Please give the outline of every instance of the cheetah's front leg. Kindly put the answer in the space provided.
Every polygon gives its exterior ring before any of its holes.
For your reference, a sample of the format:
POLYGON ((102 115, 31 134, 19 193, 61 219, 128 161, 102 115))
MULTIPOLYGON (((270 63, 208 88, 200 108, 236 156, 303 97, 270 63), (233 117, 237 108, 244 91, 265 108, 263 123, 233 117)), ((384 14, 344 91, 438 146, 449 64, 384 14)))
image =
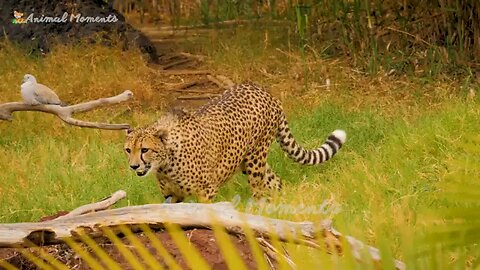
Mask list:
POLYGON ((179 194, 176 191, 169 183, 170 179, 163 174, 161 173, 157 173, 156 177, 159 188, 165 199, 164 203, 178 203, 183 201, 184 197, 179 194))
POLYGON ((212 203, 212 199, 214 198, 218 191, 218 188, 210 187, 205 187, 203 188, 197 192, 197 198, 200 203, 212 203))
POLYGON ((183 202, 184 198, 182 197, 181 197, 174 195, 167 195, 166 194, 164 203, 178 203, 183 202))

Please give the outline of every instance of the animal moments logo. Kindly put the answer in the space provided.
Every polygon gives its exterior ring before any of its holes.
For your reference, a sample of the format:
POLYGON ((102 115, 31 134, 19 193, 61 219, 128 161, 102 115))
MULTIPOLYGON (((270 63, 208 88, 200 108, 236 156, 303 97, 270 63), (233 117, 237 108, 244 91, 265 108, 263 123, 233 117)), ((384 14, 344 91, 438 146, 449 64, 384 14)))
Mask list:
POLYGON ((26 22, 25 18, 22 18, 24 14, 25 13, 14 11, 14 19, 12 21, 13 24, 21 24, 26 23, 26 22))
POLYGON ((35 15, 35 13, 31 13, 25 18, 24 13, 14 10, 13 13, 14 18, 12 20, 12 24, 40 23, 67 23, 71 22, 78 23, 114 23, 119 20, 115 14, 110 14, 107 16, 85 16, 80 13, 71 13, 65 12, 60 16, 47 16, 43 14, 41 15, 35 15))

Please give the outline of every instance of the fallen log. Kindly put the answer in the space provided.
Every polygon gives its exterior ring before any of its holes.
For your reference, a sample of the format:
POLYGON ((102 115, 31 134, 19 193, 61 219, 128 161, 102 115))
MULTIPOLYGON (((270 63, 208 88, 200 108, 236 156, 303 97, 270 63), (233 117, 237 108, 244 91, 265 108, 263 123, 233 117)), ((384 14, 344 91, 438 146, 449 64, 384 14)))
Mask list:
MULTIPOLYGON (((211 204, 188 203, 168 204, 154 204, 126 207, 83 214, 79 211, 72 215, 42 222, 5 224, 0 224, 0 247, 31 247, 32 243, 41 246, 61 243, 67 238, 75 239, 81 234, 85 233, 94 238, 103 236, 103 227, 115 228, 121 225, 134 226, 145 224, 161 229, 165 223, 176 224, 183 228, 211 228, 215 224, 222 225, 229 233, 242 234, 246 225, 253 230, 258 237, 268 238, 273 234, 281 241, 308 245, 315 248, 326 248, 330 252, 343 250, 342 243, 348 243, 355 259, 362 260, 361 254, 368 253, 374 262, 380 262, 381 258, 379 250, 364 243, 350 236, 345 236, 333 229, 329 220, 318 224, 311 222, 294 222, 238 212, 229 201, 211 204), (320 236, 324 243, 320 244, 314 242, 320 239, 316 236, 320 236)), ((396 269, 405 269, 404 263, 396 259, 395 263, 396 269)))

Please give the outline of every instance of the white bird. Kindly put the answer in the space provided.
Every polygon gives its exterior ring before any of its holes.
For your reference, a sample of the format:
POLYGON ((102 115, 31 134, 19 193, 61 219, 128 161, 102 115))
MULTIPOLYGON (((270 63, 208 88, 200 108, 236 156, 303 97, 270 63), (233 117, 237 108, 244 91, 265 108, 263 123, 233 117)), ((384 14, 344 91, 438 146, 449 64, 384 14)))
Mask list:
POLYGON ((32 105, 46 104, 49 105, 64 105, 64 104, 53 90, 43 84, 37 83, 36 79, 33 75, 29 74, 25 74, 22 81, 21 90, 21 95, 25 104, 32 105))

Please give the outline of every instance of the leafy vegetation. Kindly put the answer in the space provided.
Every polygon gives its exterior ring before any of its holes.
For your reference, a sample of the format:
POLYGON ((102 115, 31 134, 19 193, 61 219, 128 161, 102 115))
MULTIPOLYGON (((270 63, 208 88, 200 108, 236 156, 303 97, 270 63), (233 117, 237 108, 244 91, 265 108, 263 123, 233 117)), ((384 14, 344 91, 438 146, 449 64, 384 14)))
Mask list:
MULTIPOLYGON (((236 81, 248 79, 268 86, 273 94, 283 101, 294 136, 308 148, 318 146, 331 131, 339 127, 347 131, 348 141, 334 159, 318 167, 307 167, 293 164, 275 144, 268 161, 286 184, 282 194, 273 200, 273 205, 323 205, 327 211, 298 213, 271 211, 261 205, 254 209, 248 200, 250 195, 245 177, 239 174, 223 188, 216 201, 231 200, 240 195, 239 209, 259 211, 264 215, 299 220, 318 221, 325 218, 333 218, 337 229, 379 247, 386 258, 400 258, 411 268, 431 269, 478 268, 478 194, 480 107, 474 94, 478 87, 470 73, 449 64, 462 62, 475 48, 464 45, 465 51, 458 51, 460 39, 452 31, 445 34, 450 43, 446 54, 440 54, 445 45, 425 46, 433 41, 421 35, 414 39, 408 34, 392 30, 403 43, 404 51, 390 46, 390 53, 380 50, 378 35, 367 27, 381 17, 369 17, 364 14, 380 14, 384 17, 391 13, 388 5, 369 5, 364 1, 326 1, 321 3, 329 14, 319 14, 319 9, 312 10, 312 18, 335 18, 332 34, 345 35, 334 44, 322 42, 315 44, 313 26, 303 61, 294 31, 280 26, 263 27, 257 24, 213 31, 195 40, 188 40, 181 46, 190 52, 207 55, 211 69, 227 74, 236 81), (452 77, 436 71, 445 71, 446 65, 464 76, 452 77), (308 88, 303 87, 304 67, 308 70, 308 88), (340 47, 348 57, 332 57, 340 47), (403 72, 378 72, 392 69, 403 72), (450 53, 457 55, 450 63, 450 53)), ((91 202, 120 189, 126 190, 129 200, 119 205, 131 204, 158 203, 163 201, 153 177, 139 178, 129 171, 122 149, 123 133, 115 131, 86 130, 65 125, 52 116, 28 112, 16 112, 14 122, 0 122, 0 221, 5 222, 35 221, 43 216, 91 202)), ((62 99, 70 103, 116 94, 125 89, 135 90, 136 103, 125 111, 123 105, 85 116, 90 118, 144 125, 157 118, 164 106, 161 94, 157 93, 152 82, 155 74, 144 62, 139 52, 96 46, 58 46, 44 58, 30 58, 6 42, 0 49, 1 103, 19 99, 19 84, 24 73, 31 73, 57 91, 62 99)), ((342 268, 373 268, 373 265, 359 265, 348 255, 342 258, 327 256, 303 247, 288 247, 300 269, 321 265, 342 268)), ((285 11, 278 5, 273 13, 278 17, 285 11)), ((203 13, 212 14, 204 0, 203 13)), ((400 30, 408 33, 411 25, 405 24, 400 30)), ((405 19, 398 13, 392 24, 405 19)), ((238 259, 234 256, 224 256, 233 263, 238 259)), ((388 23, 373 30, 388 29, 388 23)), ((464 11, 464 7, 456 6, 455 12, 464 11)), ((217 236, 224 240, 224 235, 217 231, 217 236)))
POLYGON ((141 8, 143 17, 145 10, 153 21, 168 20, 175 25, 181 23, 213 25, 219 22, 235 20, 258 20, 267 25, 273 26, 283 21, 286 26, 290 23, 293 32, 303 40, 307 38, 309 46, 329 57, 346 56, 354 66, 369 74, 390 73, 416 75, 431 77, 446 72, 454 76, 474 76, 479 63, 480 44, 477 39, 480 34, 480 3, 474 0, 462 1, 449 0, 443 1, 410 1, 325 0, 279 1, 240 0, 233 1, 211 0, 195 1, 191 0, 157 2, 156 6, 148 5, 141 8), (308 27, 295 28, 299 11, 308 16, 308 27))

